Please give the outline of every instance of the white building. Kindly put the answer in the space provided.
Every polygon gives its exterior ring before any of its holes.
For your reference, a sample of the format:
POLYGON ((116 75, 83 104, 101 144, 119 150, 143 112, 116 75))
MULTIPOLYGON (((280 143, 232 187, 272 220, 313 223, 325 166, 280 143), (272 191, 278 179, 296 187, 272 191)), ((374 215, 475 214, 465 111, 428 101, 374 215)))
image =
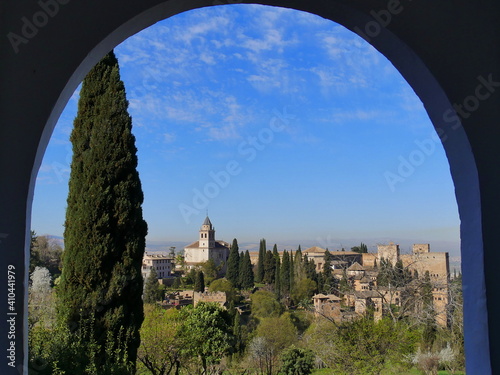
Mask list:
POLYGON ((192 268, 202 263, 212 259, 216 265, 223 263, 224 265, 223 269, 225 269, 225 265, 229 256, 229 244, 223 241, 215 240, 215 230, 208 216, 207 216, 203 223, 199 232, 199 240, 190 244, 184 248, 185 263, 188 268, 192 268))
POLYGON ((143 259, 141 272, 144 279, 146 279, 151 271, 151 267, 155 267, 158 279, 168 278, 171 274, 174 267, 174 259, 168 256, 163 254, 145 253, 143 259))

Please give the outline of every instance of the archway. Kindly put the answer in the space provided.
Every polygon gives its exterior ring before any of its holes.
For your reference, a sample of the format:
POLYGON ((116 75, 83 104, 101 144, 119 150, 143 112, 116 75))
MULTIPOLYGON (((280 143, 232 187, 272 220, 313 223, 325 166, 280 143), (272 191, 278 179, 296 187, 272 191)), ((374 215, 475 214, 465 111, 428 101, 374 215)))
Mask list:
MULTIPOLYGON (((495 292, 485 285, 485 275, 489 282, 494 276, 495 255, 483 250, 483 236, 487 236, 486 250, 496 243, 495 220, 497 203, 492 204, 499 182, 497 176, 487 183, 484 176, 491 177, 492 168, 486 163, 491 154, 481 148, 485 138, 473 126, 480 122, 490 135, 489 142, 493 144, 497 132, 494 122, 496 115, 496 60, 489 43, 494 44, 495 11, 499 6, 491 5, 492 9, 446 5, 404 3, 397 1, 375 3, 363 0, 348 4, 341 0, 327 5, 317 1, 260 1, 264 5, 282 6, 311 12, 341 24, 362 36, 389 59, 407 80, 421 99, 444 145, 451 167, 461 219, 462 248, 465 293, 466 347, 469 373, 487 374, 500 365, 500 359, 496 359, 497 345, 493 339, 497 306, 495 292), (474 36, 458 26, 468 19, 476 32, 474 36), (482 168, 478 176, 474 157, 482 168), (451 28, 455 31, 452 38, 445 37, 451 28), (486 187, 480 194, 479 181, 486 187), (468 54, 471 50, 475 52, 473 60, 468 54), (459 59, 463 64, 451 65, 459 59), (466 111, 459 112, 461 103, 466 111), (480 35, 480 44, 475 35, 480 35)), ((0 79, 4 84, 1 94, 0 111, 4 126, 0 130, 0 173, 4 178, 0 187, 0 233, 4 267, 14 265, 16 279, 15 324, 5 324, 0 332, 5 349, 10 350, 9 332, 16 331, 14 368, 6 362, 4 374, 27 369, 21 365, 27 349, 25 326, 21 325, 20 317, 24 315, 26 300, 21 283, 27 280, 24 268, 29 258, 22 253, 29 248, 29 224, 34 181, 43 153, 56 120, 69 97, 88 70, 109 50, 134 33, 160 20, 189 9, 223 3, 202 0, 189 2, 152 0, 126 6, 114 0, 81 4, 60 0, 49 0, 28 4, 4 5, 4 14, 10 14, 2 23, 2 49, 5 53, 1 64, 0 79)), ((8 301, 9 291, 4 287, 4 301, 8 301)), ((2 279, 7 286, 8 274, 6 270, 2 279)))

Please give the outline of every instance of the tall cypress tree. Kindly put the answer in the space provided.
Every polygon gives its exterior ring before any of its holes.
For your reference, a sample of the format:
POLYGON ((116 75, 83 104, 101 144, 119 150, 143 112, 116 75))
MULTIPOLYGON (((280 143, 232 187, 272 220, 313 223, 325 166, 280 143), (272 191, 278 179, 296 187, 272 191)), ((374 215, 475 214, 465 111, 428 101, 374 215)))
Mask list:
POLYGON ((202 294, 205 290, 205 284, 204 275, 203 271, 199 270, 196 273, 193 290, 194 288, 194 292, 202 292, 202 294))
POLYGON ((323 276, 322 280, 323 284, 323 291, 328 294, 332 293, 332 289, 334 288, 334 282, 335 282, 334 278, 332 274, 331 261, 332 257, 331 253, 327 250, 326 250, 324 255, 324 259, 323 270, 322 269, 323 276))
POLYGON ((265 272, 265 268, 264 264, 266 253, 266 243, 265 239, 261 239, 260 241, 259 254, 258 256, 257 271, 255 279, 257 280, 255 281, 259 283, 263 282, 265 272))
POLYGON ((273 252, 272 250, 274 256, 278 258, 279 258, 279 253, 277 248, 277 244, 274 244, 273 248, 273 252))
POLYGON ((279 256, 278 259, 276 261, 275 271, 275 275, 274 282, 275 282, 274 287, 274 289, 278 302, 281 298, 281 266, 279 256))
POLYGON ((248 249, 246 250, 244 255, 241 256, 240 275, 239 283, 242 289, 249 289, 254 287, 254 275, 250 257, 248 249))
POLYGON ((303 258, 300 244, 298 248, 299 249, 295 252, 294 261, 294 283, 297 284, 306 277, 305 268, 303 262, 303 258))
POLYGON ((264 260, 264 276, 262 282, 263 282, 267 284, 273 284, 274 282, 275 273, 276 265, 276 260, 273 254, 269 249, 266 253, 264 260))
POLYGON ((117 60, 112 50, 90 71, 83 81, 78 106, 78 112, 70 139, 73 145, 73 150, 64 235, 65 242, 64 263, 58 294, 61 303, 59 311, 61 317, 73 328, 91 321, 94 326, 94 340, 103 347, 97 362, 105 362, 110 360, 104 350, 107 333, 116 338, 124 331, 128 360, 135 364, 137 349, 140 343, 139 330, 144 318, 142 301, 143 285, 141 270, 147 227, 142 215, 143 194, 137 168, 135 139, 132 133, 132 121, 127 111, 128 104, 123 83, 120 78, 117 60))
POLYGON ((234 343, 233 350, 232 354, 238 355, 241 351, 242 353, 243 345, 242 334, 241 330, 240 315, 237 311, 234 315, 233 320, 233 326, 232 331, 234 338, 234 343))
POLYGON ((242 282, 244 277, 243 276, 245 265, 245 253, 243 252, 242 251, 239 255, 239 262, 238 279, 238 283, 240 288, 243 289, 242 282))
POLYGON ((240 259, 238 243, 235 237, 232 244, 227 264, 227 268, 226 277, 232 284, 235 288, 239 288, 239 267, 240 259))
POLYGON ((144 292, 144 298, 143 296, 144 303, 153 304, 160 299, 161 295, 157 274, 156 268, 153 266, 148 276, 145 281, 144 292))
POLYGON ((283 295, 288 296, 290 292, 290 277, 291 273, 290 268, 290 257, 288 251, 284 250, 283 252, 282 263, 280 271, 281 277, 281 291, 283 295))
POLYGON ((308 258, 307 254, 305 254, 303 260, 304 265, 306 274, 306 277, 317 282, 316 264, 315 263, 313 258, 309 259, 308 258))

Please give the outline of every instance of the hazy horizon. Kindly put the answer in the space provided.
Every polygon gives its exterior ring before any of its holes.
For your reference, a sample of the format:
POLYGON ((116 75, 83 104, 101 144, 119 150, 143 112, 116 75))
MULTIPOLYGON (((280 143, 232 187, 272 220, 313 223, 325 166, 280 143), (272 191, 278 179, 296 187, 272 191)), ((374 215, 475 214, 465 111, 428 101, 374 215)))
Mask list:
MULTIPOLYGON (((426 241, 412 241, 411 239, 391 238, 376 238, 360 240, 354 238, 348 239, 317 238, 313 240, 305 239, 297 241, 285 240, 281 240, 273 241, 266 239, 267 248, 271 250, 275 243, 279 251, 286 250, 296 250, 300 244, 302 250, 315 246, 321 247, 333 251, 337 251, 343 248, 348 251, 353 247, 358 245, 362 242, 366 244, 368 248, 368 252, 375 253, 377 250, 376 246, 379 244, 386 244, 393 242, 399 245, 401 253, 410 253, 414 243, 430 243, 431 252, 449 252, 451 257, 460 257, 460 244, 450 241, 436 241, 432 242, 426 241)), ((146 246, 146 251, 168 253, 171 246, 176 247, 176 252, 178 252, 191 243, 197 241, 195 232, 192 239, 188 240, 148 240, 146 246)), ((240 251, 259 251, 260 237, 258 240, 250 241, 242 241, 238 240, 240 251)), ((62 241, 64 237, 45 233, 37 233, 37 235, 44 236, 48 236, 62 241)), ((231 245, 233 238, 220 238, 216 236, 216 240, 225 241, 231 245)))

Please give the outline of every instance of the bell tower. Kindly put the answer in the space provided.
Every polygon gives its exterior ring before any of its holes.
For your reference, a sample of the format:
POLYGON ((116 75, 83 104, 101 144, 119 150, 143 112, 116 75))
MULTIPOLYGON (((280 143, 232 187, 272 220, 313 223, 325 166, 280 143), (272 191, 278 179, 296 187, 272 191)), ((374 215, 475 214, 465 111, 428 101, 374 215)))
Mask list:
POLYGON ((215 246, 215 228, 213 227, 211 222, 208 216, 207 216, 203 223, 199 232, 200 233, 199 238, 199 247, 202 248, 208 249, 209 248, 214 248, 215 246))

